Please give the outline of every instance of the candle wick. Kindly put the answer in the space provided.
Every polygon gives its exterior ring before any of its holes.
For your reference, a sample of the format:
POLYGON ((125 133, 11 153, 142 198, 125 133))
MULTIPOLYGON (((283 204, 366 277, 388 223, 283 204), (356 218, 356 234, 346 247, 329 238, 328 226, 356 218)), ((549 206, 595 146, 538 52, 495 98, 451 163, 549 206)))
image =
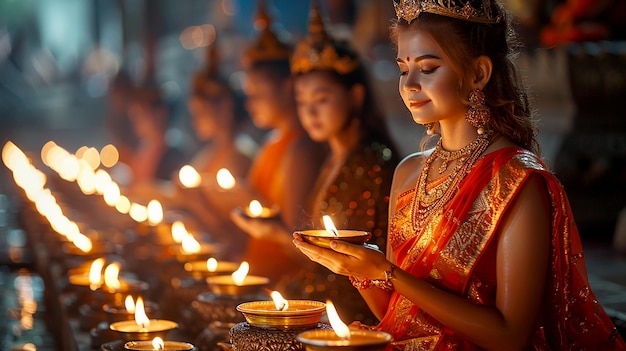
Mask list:
POLYGON ((333 236, 337 237, 339 236, 338 231, 338 230, 334 228, 332 230, 331 228, 331 232, 335 235, 333 236))

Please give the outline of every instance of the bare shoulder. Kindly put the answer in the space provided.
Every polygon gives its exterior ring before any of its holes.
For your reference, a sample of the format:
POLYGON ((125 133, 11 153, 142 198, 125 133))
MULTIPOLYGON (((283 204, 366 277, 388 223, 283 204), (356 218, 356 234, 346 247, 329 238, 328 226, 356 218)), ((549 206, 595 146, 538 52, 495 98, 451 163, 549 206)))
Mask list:
POLYGON ((405 180, 414 180, 421 170, 423 166, 425 159, 429 155, 431 151, 429 151, 410 154, 400 161, 394 173, 394 183, 404 183, 405 180))

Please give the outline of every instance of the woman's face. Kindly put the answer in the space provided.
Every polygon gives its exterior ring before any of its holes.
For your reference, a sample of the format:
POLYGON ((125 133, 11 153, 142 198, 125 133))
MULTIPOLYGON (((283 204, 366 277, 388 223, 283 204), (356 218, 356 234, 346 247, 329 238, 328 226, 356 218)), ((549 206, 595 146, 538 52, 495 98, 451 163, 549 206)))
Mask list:
POLYGON ((342 85, 333 80, 326 72, 310 72, 297 77, 295 83, 295 96, 299 118, 303 126, 313 141, 322 142, 327 141, 342 132, 347 122, 353 113, 355 102, 351 93, 342 85))
POLYGON ((398 56, 397 61, 400 71, 399 88, 400 94, 405 104, 410 111, 415 122, 421 124, 436 122, 446 119, 463 119, 466 108, 458 94, 459 78, 450 65, 443 58, 441 50, 432 37, 422 30, 412 28, 398 30, 398 56))
POLYGON ((252 69, 247 75, 243 88, 246 98, 246 102, 245 106, 254 123, 258 128, 265 129, 270 129, 275 128, 284 111, 284 99, 289 99, 292 97, 285 93, 282 82, 270 79, 268 75, 252 69))
POLYGON ((219 120, 221 116, 219 108, 219 104, 215 101, 209 101, 202 97, 193 94, 188 101, 188 108, 190 112, 192 125, 195 133, 201 141, 207 141, 213 139, 217 133, 220 133, 221 128, 219 120))

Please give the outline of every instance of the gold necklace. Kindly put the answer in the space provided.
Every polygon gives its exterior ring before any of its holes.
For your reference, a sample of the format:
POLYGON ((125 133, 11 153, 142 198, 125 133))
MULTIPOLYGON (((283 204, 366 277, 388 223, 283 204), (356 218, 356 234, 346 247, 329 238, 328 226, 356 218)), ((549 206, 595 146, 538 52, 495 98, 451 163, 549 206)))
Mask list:
POLYGON ((443 150, 440 139, 434 150, 428 157, 425 162, 416 184, 415 195, 412 207, 412 220, 414 229, 417 230, 424 227, 429 216, 443 208, 454 196, 458 190, 458 186, 468 173, 475 162, 484 152, 491 142, 491 133, 486 133, 479 136, 473 141, 461 149, 453 152, 443 150), (428 175, 431 165, 438 157, 446 164, 444 170, 447 169, 447 163, 454 160, 456 164, 454 168, 444 181, 429 191, 427 190, 428 175))

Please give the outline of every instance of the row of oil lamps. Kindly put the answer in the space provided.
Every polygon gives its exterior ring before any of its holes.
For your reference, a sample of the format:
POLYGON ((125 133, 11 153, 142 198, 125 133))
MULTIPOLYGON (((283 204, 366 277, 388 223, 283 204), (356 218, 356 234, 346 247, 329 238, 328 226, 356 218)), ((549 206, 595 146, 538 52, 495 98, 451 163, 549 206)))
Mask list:
MULTIPOLYGON (((245 318, 247 325, 262 331, 285 331, 308 350, 326 350, 331 348, 354 349, 383 349, 390 341, 392 336, 383 332, 368 330, 351 330, 342 322, 330 301, 324 302, 305 300, 286 300, 275 290, 271 295, 273 301, 256 301, 240 303, 236 308, 245 318), (326 328, 319 320, 325 311, 331 328, 326 328)), ((87 289, 95 294, 99 294, 103 308, 111 317, 110 330, 118 333, 124 350, 196 350, 195 346, 188 342, 164 340, 168 332, 177 328, 177 323, 169 320, 148 318, 151 309, 140 296, 135 303, 131 294, 139 295, 147 289, 147 284, 120 276, 120 265, 114 262, 105 267, 105 259, 99 258, 92 262, 88 270, 76 270, 68 272, 70 284, 87 289), (122 307, 121 297, 127 294, 122 307)), ((82 153, 72 154, 50 141, 42 149, 42 160, 64 180, 77 183, 83 193, 87 195, 95 194, 102 195, 106 204, 123 214, 127 214, 138 223, 147 223, 151 226, 159 226, 163 220, 163 210, 159 202, 153 199, 147 206, 134 203, 121 193, 120 188, 103 169, 98 169, 101 162, 108 167, 115 164, 117 150, 110 144, 99 153, 93 148, 83 148, 82 153)), ((35 167, 25 153, 12 142, 7 142, 2 149, 2 158, 5 165, 12 171, 15 182, 21 188, 40 214, 49 222, 52 229, 64 237, 83 253, 91 251, 93 247, 89 237, 81 232, 79 226, 66 216, 50 190, 46 188, 46 175, 35 167)), ((186 229, 182 222, 174 222, 170 228, 173 241, 181 245, 185 270, 205 275, 207 284, 216 295, 252 296, 270 283, 268 278, 248 275, 249 263, 219 262, 213 257, 206 260, 193 260, 213 249, 204 247, 186 229)), ((324 217, 325 229, 299 232, 305 240, 317 245, 328 246, 331 240, 339 239, 363 243, 369 238, 370 233, 350 230, 337 230, 329 217, 324 217)), ((203 183, 201 176, 190 166, 184 166, 179 173, 181 184, 189 188, 198 187, 203 183)), ((271 217, 277 214, 278 208, 265 208, 258 200, 253 200, 243 212, 252 217, 271 217)), ((220 187, 226 190, 235 187, 235 180, 225 168, 218 173, 217 180, 220 187)), ((231 336, 231 342, 236 350, 238 341, 231 336)))

